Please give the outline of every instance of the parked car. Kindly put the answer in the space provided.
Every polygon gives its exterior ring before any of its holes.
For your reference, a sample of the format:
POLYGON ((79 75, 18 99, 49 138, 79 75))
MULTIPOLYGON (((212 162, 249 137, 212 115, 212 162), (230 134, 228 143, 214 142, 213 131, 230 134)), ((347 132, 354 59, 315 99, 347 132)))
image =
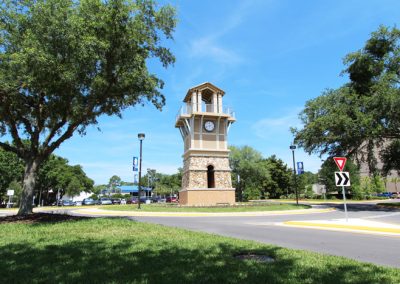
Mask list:
POLYGON ((102 197, 104 198, 100 198, 98 202, 99 205, 111 205, 113 204, 111 199, 110 198, 106 198, 102 197))
POLYGON ((136 197, 132 197, 126 200, 126 204, 137 204, 138 202, 138 198, 136 197))
POLYGON ((73 206, 76 204, 71 200, 59 200, 58 205, 59 206, 73 206))
POLYGON ((83 201, 75 201, 75 205, 77 206, 81 206, 83 201))
POLYGON ((166 199, 159 196, 153 196, 152 198, 152 202, 155 203, 165 203, 166 201, 166 199))
POLYGON ((178 201, 177 197, 171 196, 170 196, 166 198, 166 202, 169 203, 174 203, 178 202, 178 201))
POLYGON ((140 197, 140 202, 142 203, 146 203, 146 200, 150 199, 149 200, 151 199, 145 196, 141 196, 143 197, 140 197))
POLYGON ((393 192, 392 194, 392 198, 400 198, 400 192, 393 192))
POLYGON ((126 205, 127 203, 126 199, 121 199, 121 205, 126 205))
POLYGON ((113 198, 112 200, 111 198, 112 204, 119 204, 120 206, 121 202, 121 199, 119 198, 113 198))
POLYGON ((378 195, 376 196, 381 197, 391 198, 392 196, 392 192, 385 192, 381 193, 376 194, 378 195))
POLYGON ((94 205, 98 204, 97 201, 93 200, 95 199, 90 198, 86 198, 82 201, 82 205, 94 205))

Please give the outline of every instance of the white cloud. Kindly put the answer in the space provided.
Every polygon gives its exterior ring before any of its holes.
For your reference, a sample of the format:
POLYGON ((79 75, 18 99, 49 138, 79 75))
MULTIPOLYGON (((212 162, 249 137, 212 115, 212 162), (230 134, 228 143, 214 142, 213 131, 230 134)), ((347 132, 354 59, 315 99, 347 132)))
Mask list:
POLYGON ((213 27, 213 31, 205 36, 194 39, 189 43, 190 50, 189 54, 193 57, 207 57, 212 59, 217 62, 230 65, 237 64, 244 62, 244 59, 230 47, 224 47, 220 42, 221 37, 233 31, 244 22, 245 19, 255 12, 259 12, 260 5, 264 5, 265 1, 239 1, 239 4, 231 10, 230 14, 227 15, 218 19, 213 27))
POLYGON ((273 139, 278 135, 279 136, 285 135, 283 136, 291 136, 290 127, 297 127, 301 125, 297 117, 297 111, 290 115, 274 118, 265 118, 257 121, 252 127, 257 137, 270 140, 273 139))
POLYGON ((238 54, 233 51, 218 45, 214 39, 210 37, 204 37, 195 40, 191 42, 190 50, 192 56, 204 57, 209 57, 217 62, 227 64, 234 64, 241 63, 243 60, 238 54))

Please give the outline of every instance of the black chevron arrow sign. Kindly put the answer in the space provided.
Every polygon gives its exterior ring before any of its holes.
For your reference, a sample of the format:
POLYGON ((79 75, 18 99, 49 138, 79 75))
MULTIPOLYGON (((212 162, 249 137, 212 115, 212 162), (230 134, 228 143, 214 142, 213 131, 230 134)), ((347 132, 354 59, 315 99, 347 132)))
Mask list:
POLYGON ((335 172, 335 178, 336 186, 350 186, 350 179, 349 172, 335 172))

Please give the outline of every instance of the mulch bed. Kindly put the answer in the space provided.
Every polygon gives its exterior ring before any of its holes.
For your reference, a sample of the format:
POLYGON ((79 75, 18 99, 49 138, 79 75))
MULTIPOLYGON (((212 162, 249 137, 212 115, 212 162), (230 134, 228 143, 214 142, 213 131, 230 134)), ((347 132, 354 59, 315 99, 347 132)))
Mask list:
POLYGON ((60 214, 38 213, 22 216, 15 215, 11 216, 8 216, 0 218, 0 224, 9 223, 20 223, 27 224, 48 223, 55 223, 59 222, 72 221, 88 219, 88 217, 72 216, 70 215, 60 214))

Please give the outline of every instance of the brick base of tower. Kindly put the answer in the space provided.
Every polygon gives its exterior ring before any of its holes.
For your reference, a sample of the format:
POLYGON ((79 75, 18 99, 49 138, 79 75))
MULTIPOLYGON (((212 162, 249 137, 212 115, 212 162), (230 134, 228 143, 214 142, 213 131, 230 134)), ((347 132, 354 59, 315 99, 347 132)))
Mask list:
POLYGON ((192 151, 184 156, 184 164, 182 180, 182 189, 179 193, 179 201, 180 205, 199 206, 205 206, 223 204, 235 204, 235 190, 232 186, 231 177, 231 170, 229 166, 229 158, 228 160, 229 151, 218 151, 205 153, 201 151, 192 151), (208 180, 208 174, 207 170, 208 166, 214 167, 213 178, 214 183, 213 187, 209 187, 208 180))
POLYGON ((179 205, 196 206, 212 206, 224 204, 235 204, 235 189, 206 189, 202 190, 198 189, 194 189, 190 190, 183 190, 179 192, 179 205))

